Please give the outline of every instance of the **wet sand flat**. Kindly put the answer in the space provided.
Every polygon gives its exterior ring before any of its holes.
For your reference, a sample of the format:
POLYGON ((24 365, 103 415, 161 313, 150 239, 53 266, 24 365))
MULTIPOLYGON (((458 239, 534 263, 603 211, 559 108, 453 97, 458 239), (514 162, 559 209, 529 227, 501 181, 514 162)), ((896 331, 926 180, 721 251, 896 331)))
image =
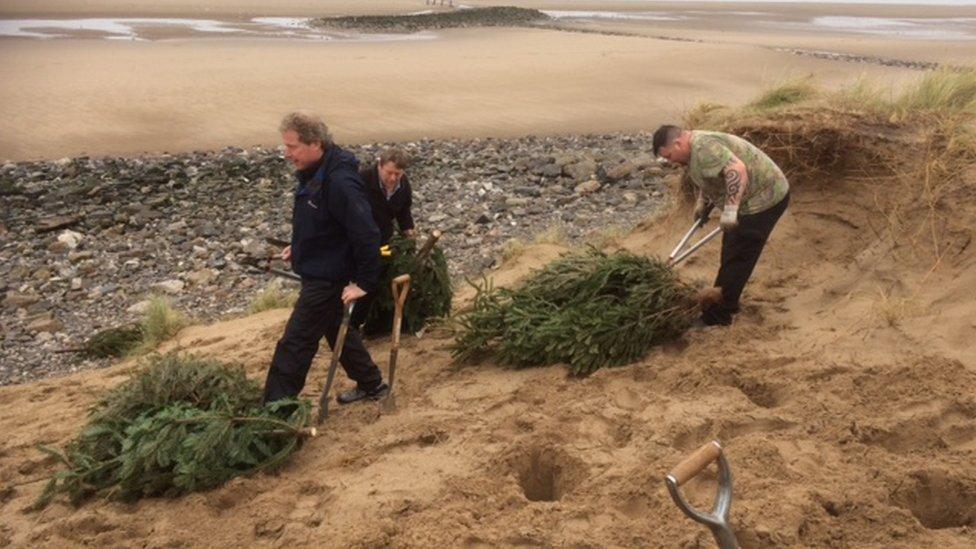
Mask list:
POLYGON ((815 73, 828 84, 844 81, 863 70, 882 79, 913 78, 913 71, 838 63, 745 46, 704 44, 529 29, 447 30, 438 40, 395 43, 319 43, 222 39, 128 43, 92 40, 6 40, 0 50, 0 114, 4 121, 0 157, 12 159, 170 151, 276 143, 276 122, 289 109, 308 108, 323 113, 340 141, 396 140, 429 137, 465 137, 640 130, 674 118, 699 101, 742 102, 787 73, 815 73))

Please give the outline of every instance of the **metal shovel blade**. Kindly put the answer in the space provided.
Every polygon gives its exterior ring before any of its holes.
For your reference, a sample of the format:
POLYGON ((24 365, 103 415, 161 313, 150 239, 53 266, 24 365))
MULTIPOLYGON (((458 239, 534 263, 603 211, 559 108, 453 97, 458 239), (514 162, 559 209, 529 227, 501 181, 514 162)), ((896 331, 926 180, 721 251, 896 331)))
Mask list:
POLYGON ((704 445, 679 464, 666 476, 665 481, 669 492, 675 503, 686 516, 697 522, 706 526, 711 532, 719 549, 738 549, 738 543, 729 523, 730 508, 732 500, 732 476, 729 464, 725 457, 721 444, 716 440, 704 445), (713 461, 718 462, 718 486, 713 509, 709 512, 704 512, 691 506, 683 496, 680 489, 681 485, 695 477, 713 461))

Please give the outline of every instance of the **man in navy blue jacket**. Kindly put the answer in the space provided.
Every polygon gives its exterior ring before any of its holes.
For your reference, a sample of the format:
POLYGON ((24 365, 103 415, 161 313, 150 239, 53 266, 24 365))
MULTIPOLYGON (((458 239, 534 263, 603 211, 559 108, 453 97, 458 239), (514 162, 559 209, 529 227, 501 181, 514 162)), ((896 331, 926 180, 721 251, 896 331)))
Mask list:
MULTIPOLYGON (((293 229, 291 244, 282 251, 282 259, 291 261, 293 271, 302 277, 302 288, 284 333, 277 345, 267 377, 264 395, 265 402, 298 395, 303 387, 309 369, 323 335, 333 347, 341 321, 343 306, 374 291, 378 282, 380 235, 358 173, 358 162, 353 155, 333 144, 326 125, 318 116, 304 112, 293 112, 284 117, 279 129, 285 146, 285 158, 294 165, 299 184, 296 190, 292 223, 293 229)), ((345 404, 366 398, 377 399, 389 392, 379 369, 366 350, 358 331, 351 329, 347 334, 340 361, 348 376, 357 382, 357 387, 339 394, 338 401, 345 404)))

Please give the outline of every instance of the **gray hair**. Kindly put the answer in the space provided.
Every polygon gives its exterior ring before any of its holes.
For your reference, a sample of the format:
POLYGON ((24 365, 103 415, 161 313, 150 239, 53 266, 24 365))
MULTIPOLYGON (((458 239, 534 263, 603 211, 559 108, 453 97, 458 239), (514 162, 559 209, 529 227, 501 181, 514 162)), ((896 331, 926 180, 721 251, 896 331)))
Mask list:
POLYGON ((279 126, 279 130, 282 134, 288 131, 294 131, 298 134, 299 141, 305 144, 310 144, 321 143, 324 150, 328 146, 332 145, 332 137, 325 122, 317 115, 307 111, 296 111, 287 114, 282 120, 279 126))

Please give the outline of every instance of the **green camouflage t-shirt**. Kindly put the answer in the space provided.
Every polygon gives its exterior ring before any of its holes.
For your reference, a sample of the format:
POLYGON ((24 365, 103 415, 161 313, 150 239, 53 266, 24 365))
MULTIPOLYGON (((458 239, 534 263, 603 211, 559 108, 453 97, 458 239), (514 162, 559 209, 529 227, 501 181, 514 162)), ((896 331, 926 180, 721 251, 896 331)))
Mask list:
POLYGON ((693 182, 702 189, 706 201, 710 201, 720 209, 726 204, 726 186, 722 172, 733 156, 739 158, 746 166, 749 179, 747 188, 739 209, 740 214, 750 215, 764 211, 779 203, 785 196, 789 189, 788 181, 779 167, 762 151, 742 138, 726 133, 703 131, 692 131, 691 144, 691 153, 688 172, 693 182))

